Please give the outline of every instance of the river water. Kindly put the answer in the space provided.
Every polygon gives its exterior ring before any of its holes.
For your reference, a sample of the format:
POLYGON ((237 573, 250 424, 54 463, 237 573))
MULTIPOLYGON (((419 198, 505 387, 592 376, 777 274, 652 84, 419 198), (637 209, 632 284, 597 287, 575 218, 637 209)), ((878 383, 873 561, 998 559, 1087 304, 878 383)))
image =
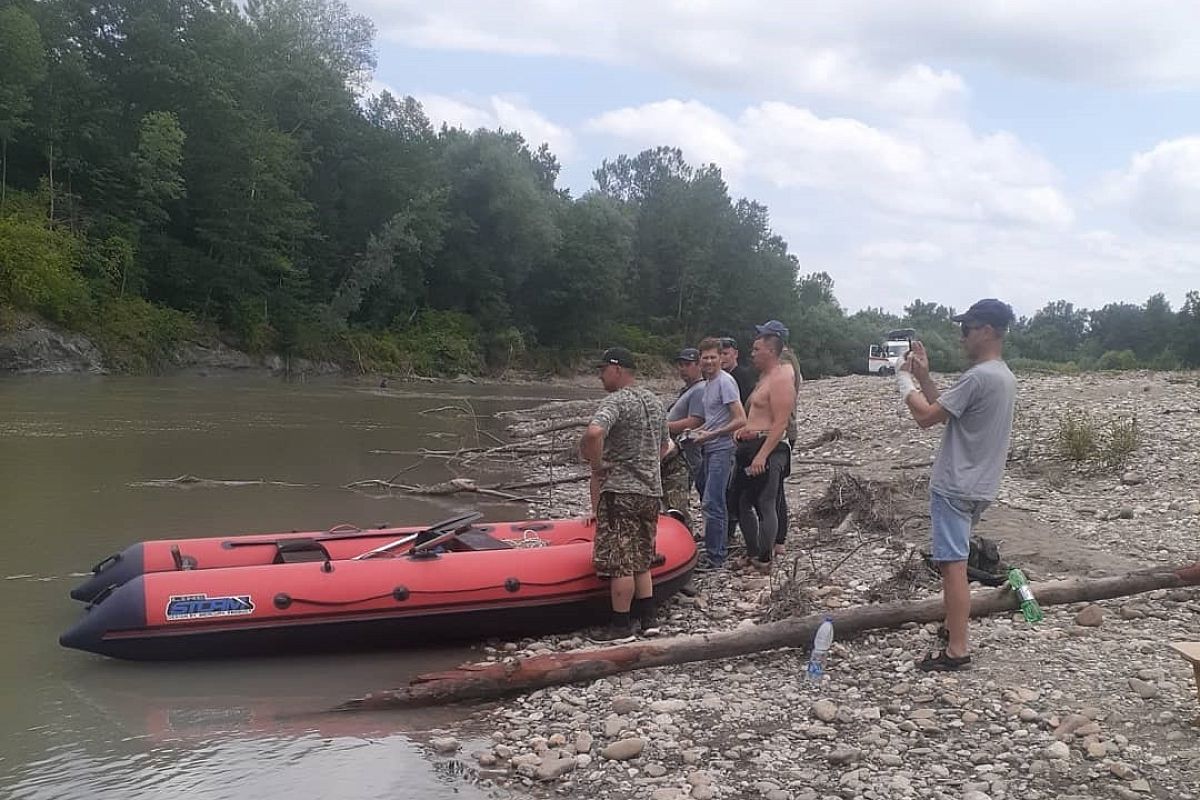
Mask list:
POLYGON ((380 389, 335 383, 288 384, 264 378, 38 378, 0 378, 0 507, 3 511, 0 574, 0 799, 119 798, 123 800, 250 798, 254 800, 321 798, 475 798, 483 795, 446 765, 427 761, 416 742, 460 711, 332 715, 324 710, 366 691, 399 685, 418 672, 446 668, 473 657, 470 648, 194 663, 125 663, 60 648, 56 638, 82 611, 67 591, 99 559, 141 539, 325 529, 338 524, 422 524, 474 506, 496 521, 525 518, 524 505, 481 502, 475 495, 445 498, 375 497, 340 488, 351 481, 404 473, 402 482, 431 483, 453 477, 444 460, 370 452, 376 450, 451 449, 488 442, 503 426, 490 417, 497 410, 527 407, 563 394, 544 387, 417 385, 380 389), (146 487, 135 483, 186 475, 225 480, 269 480, 306 486, 146 487), (445 409, 445 405, 474 410, 475 417, 445 409))

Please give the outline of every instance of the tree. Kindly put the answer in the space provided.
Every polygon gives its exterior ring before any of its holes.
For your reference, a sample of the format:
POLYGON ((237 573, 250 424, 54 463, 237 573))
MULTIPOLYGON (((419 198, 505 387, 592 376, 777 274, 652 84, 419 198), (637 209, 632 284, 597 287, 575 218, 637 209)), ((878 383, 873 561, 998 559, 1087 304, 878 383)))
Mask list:
POLYGON ((168 220, 167 204, 183 197, 186 193, 185 181, 181 171, 186 136, 175 113, 159 111, 146 114, 140 122, 137 149, 133 155, 138 197, 141 203, 140 215, 144 223, 161 225, 168 220))
POLYGON ((1200 291, 1189 291, 1186 296, 1185 302, 1178 313, 1178 323, 1176 331, 1175 348, 1186 365, 1192 367, 1200 366, 1200 291))
POLYGON ((797 291, 799 302, 802 308, 808 308, 820 305, 838 305, 833 290, 834 284, 833 279, 825 272, 814 272, 805 276, 798 281, 797 291))
POLYGON ((1054 361, 1067 361, 1075 358, 1086 336, 1089 313, 1083 309, 1076 309, 1073 304, 1064 300, 1059 300, 1048 304, 1040 310, 1024 325, 1015 338, 1015 343, 1023 356, 1031 358, 1054 361))
POLYGON ((539 344, 558 347, 598 347, 612 320, 619 317, 623 299, 623 283, 629 269, 632 252, 633 223, 620 205, 609 197, 598 193, 591 193, 563 208, 559 223, 562 239, 554 258, 546 261, 530 277, 524 293, 530 298, 530 314, 539 344))
POLYGON ((18 132, 30 126, 28 115, 31 109, 29 90, 45 77, 45 55, 39 28, 35 20, 19 7, 10 6, 0 9, 0 77, 0 140, 0 214, 3 213, 7 197, 8 169, 8 146, 18 132))

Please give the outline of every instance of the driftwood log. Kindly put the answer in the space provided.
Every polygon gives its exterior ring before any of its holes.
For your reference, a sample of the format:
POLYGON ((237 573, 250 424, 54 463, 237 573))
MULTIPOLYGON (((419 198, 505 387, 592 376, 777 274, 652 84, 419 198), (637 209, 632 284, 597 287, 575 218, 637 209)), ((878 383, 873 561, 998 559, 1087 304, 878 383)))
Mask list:
MULTIPOLYGON (((336 710, 402 709, 467 701, 490 700, 556 685, 586 682, 638 669, 737 656, 780 648, 807 648, 825 614, 818 614, 724 632, 645 641, 620 646, 550 654, 511 661, 464 665, 454 670, 418 676, 405 688, 375 692, 339 705, 336 710)), ((1039 604, 1046 606, 1107 599, 1163 589, 1200 585, 1200 563, 1178 567, 1157 567, 1113 577, 1090 579, 1072 579, 1041 583, 1034 587, 1039 604)), ((873 629, 892 628, 909 622, 924 623, 942 620, 944 614, 940 597, 925 600, 863 606, 831 613, 839 638, 847 638, 873 629)), ((972 616, 984 616, 1019 608, 1015 593, 1003 588, 976 590, 972 596, 972 616)))

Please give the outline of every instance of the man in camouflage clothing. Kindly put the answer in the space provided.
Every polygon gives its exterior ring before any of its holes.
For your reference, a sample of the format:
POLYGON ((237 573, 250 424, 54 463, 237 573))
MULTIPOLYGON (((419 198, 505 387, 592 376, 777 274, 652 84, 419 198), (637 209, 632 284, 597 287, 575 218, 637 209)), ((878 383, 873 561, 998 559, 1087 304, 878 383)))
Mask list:
POLYGON ((669 452, 671 446, 662 404, 650 390, 635 386, 633 354, 622 348, 609 348, 598 365, 601 381, 609 395, 600 403, 583 436, 580 451, 591 467, 591 498, 596 527, 593 561, 598 574, 609 577, 613 614, 609 626, 591 637, 596 640, 613 641, 633 636, 632 610, 645 632, 654 627, 655 613, 651 572, 662 489, 659 460, 669 452))
MULTIPOLYGON (((703 396, 704 382, 701 377, 699 364, 700 354, 698 349, 689 347, 680 351, 676 359, 679 375, 684 384, 676 399, 667 412, 668 431, 674 438, 699 427, 704 423, 703 396)), ((663 505, 665 510, 674 509, 682 515, 684 524, 694 533, 690 509, 690 498, 693 477, 702 467, 699 447, 686 443, 681 439, 677 439, 679 446, 662 460, 661 469, 663 492, 663 505)))

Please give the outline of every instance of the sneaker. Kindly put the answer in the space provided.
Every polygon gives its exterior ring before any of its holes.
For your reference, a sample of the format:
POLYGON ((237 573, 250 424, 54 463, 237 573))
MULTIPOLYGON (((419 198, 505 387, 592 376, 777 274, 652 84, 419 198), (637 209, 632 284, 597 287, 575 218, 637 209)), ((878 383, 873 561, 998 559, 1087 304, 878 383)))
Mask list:
POLYGON ((636 637, 635 629, 631 626, 621 626, 609 624, 595 629, 590 632, 588 637, 592 642, 610 644, 621 644, 635 641, 636 637))
POLYGON ((705 557, 703 557, 698 560, 696 565, 694 568, 694 572, 703 574, 722 570, 725 568, 723 563, 716 563, 711 561, 705 557))

